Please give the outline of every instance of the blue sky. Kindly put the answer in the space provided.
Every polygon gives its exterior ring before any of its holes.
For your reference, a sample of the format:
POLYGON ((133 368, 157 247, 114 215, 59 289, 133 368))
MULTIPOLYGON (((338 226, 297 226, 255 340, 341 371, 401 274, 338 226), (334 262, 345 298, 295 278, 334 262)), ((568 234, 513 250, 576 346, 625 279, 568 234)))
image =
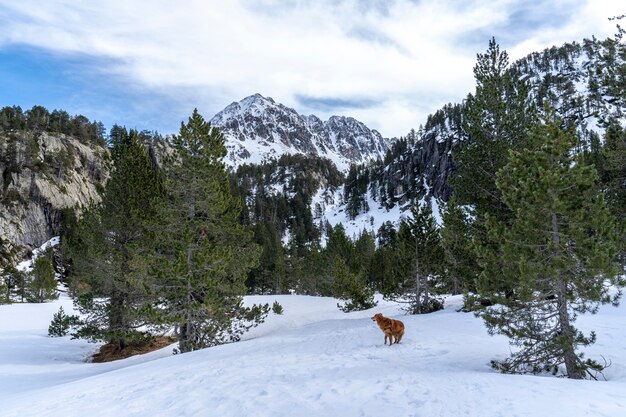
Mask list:
POLYGON ((103 121, 108 129, 115 123, 172 134, 196 106, 208 119, 231 102, 258 92, 305 114, 315 114, 324 119, 334 114, 353 116, 387 136, 401 136, 425 121, 427 115, 446 103, 459 101, 474 88, 472 70, 476 54, 485 50, 492 35, 514 59, 546 47, 591 36, 604 37, 614 34, 616 25, 607 18, 626 11, 621 2, 604 0, 562 0, 529 2, 519 0, 415 1, 405 0, 287 1, 263 0, 170 2, 163 0, 141 1, 0 1, 0 105, 19 105, 26 109, 38 104, 103 121))

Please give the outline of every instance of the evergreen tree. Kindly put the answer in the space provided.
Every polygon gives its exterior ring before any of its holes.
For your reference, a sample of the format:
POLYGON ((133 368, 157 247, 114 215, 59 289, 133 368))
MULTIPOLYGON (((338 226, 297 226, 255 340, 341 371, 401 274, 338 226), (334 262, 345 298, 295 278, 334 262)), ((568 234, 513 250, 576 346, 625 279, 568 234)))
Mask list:
POLYGON ((441 275, 441 267, 443 263, 443 249, 441 245, 441 238, 439 229, 435 221, 429 203, 422 206, 417 202, 411 209, 412 217, 401 224, 399 235, 401 253, 405 254, 402 259, 402 265, 404 269, 403 278, 396 290, 394 298, 408 303, 406 309, 412 314, 428 313, 443 308, 443 301, 436 296, 435 286, 441 275))
POLYGON ((369 284, 373 284, 372 280, 370 279, 376 248, 374 237, 368 231, 363 231, 357 240, 354 244, 355 249, 356 263, 359 269, 358 274, 363 280, 369 284))
POLYGON ((338 308, 344 312, 363 310, 374 307, 378 303, 374 302, 373 292, 367 288, 364 282, 358 278, 355 274, 350 271, 348 267, 340 256, 336 255, 332 258, 331 274, 333 278, 332 291, 334 297, 344 300, 343 304, 337 304, 338 308))
POLYGON ((83 321, 74 336, 114 343, 120 351, 130 343, 143 341, 150 335, 147 331, 138 329, 150 324, 149 307, 153 298, 149 291, 150 279, 147 260, 154 237, 150 226, 156 216, 155 205, 163 194, 160 174, 153 165, 146 147, 135 130, 129 134, 125 131, 111 138, 113 169, 105 188, 101 204, 88 209, 74 230, 63 243, 72 260, 70 279, 71 292, 75 298, 75 304, 83 316, 83 321))
POLYGON ((266 294, 268 293, 281 294, 286 290, 285 273, 285 255, 281 239, 276 229, 272 223, 267 223, 259 222, 255 225, 254 240, 262 249, 259 266, 250 271, 246 284, 248 290, 254 293, 266 294))
POLYGON ((19 272, 14 266, 10 265, 4 269, 0 278, 0 291, 3 293, 0 296, 0 304, 10 304, 13 300, 12 296, 16 285, 16 276, 19 272))
POLYGON ((537 119, 537 113, 530 96, 530 85, 509 68, 508 54, 501 50, 495 39, 491 39, 486 54, 478 54, 474 73, 477 84, 475 94, 468 96, 463 113, 463 130, 467 135, 452 152, 458 168, 451 181, 459 199, 459 203, 472 205, 480 216, 487 213, 503 218, 507 216, 506 207, 502 202, 496 183, 496 172, 507 163, 508 149, 521 149, 525 146, 530 128, 534 125, 537 119))
POLYGON ((29 275, 30 275, 28 285, 28 301, 32 302, 41 303, 47 300, 58 299, 58 294, 56 290, 57 283, 51 257, 51 250, 47 250, 35 259, 32 270, 29 275))
POLYGON ((480 271, 476 258, 475 252, 472 241, 473 235, 470 222, 467 214, 463 207, 459 206, 455 198, 453 196, 448 202, 441 214, 443 222, 443 226, 441 230, 441 240, 444 256, 444 260, 445 270, 444 275, 447 289, 453 294, 472 292, 476 290, 475 285, 475 279, 480 271))
POLYGON ((3 277, 0 277, 0 304, 10 304, 11 302, 10 291, 9 287, 3 277))
MULTIPOLYGON (((616 121, 612 121, 606 129, 603 153, 603 163, 602 181, 607 190, 607 202, 612 212, 616 217, 621 226, 623 232, 626 226, 626 130, 616 121)), ((624 243, 626 239, 623 238, 620 257, 623 268, 626 264, 626 247, 624 243)))
POLYGON ((340 256, 353 273, 358 272, 354 242, 346 235, 344 226, 340 223, 335 226, 336 227, 329 226, 327 230, 327 243, 324 251, 328 265, 332 265, 332 260, 335 255, 340 256))
POLYGON ((4 284, 6 293, 6 300, 13 301, 14 297, 19 299, 19 301, 24 302, 27 296, 27 279, 26 275, 23 271, 17 270, 14 266, 10 265, 4 269, 1 279, 4 284))
POLYGON ((181 123, 180 133, 173 140, 174 156, 165 163, 165 183, 168 196, 158 211, 159 233, 157 254, 153 261, 153 269, 158 277, 156 289, 162 297, 154 309, 162 323, 175 325, 180 352, 186 352, 238 339, 241 333, 261 320, 269 309, 269 305, 244 308, 242 304, 246 277, 250 269, 258 265, 259 249, 252 241, 252 233, 239 223, 240 209, 237 199, 233 198, 230 191, 227 171, 222 160, 226 153, 223 135, 195 110, 187 123, 181 123))
POLYGON ((507 222, 512 214, 502 199, 501 193, 496 184, 496 173, 507 163, 509 149, 519 150, 527 147, 530 128, 536 124, 538 113, 530 95, 529 83, 521 79, 517 73, 509 67, 508 54, 492 39, 485 54, 478 54, 474 73, 477 86, 474 94, 468 96, 463 113, 463 129, 466 135, 453 150, 453 156, 458 168, 452 177, 451 182, 460 204, 470 206, 475 216, 472 226, 475 246, 483 252, 494 252, 490 258, 493 262, 483 268, 489 268, 491 272, 481 276, 477 284, 486 289, 505 290, 510 298, 518 284, 500 272, 504 266, 500 264, 500 243, 489 240, 485 228, 485 219, 487 215, 507 222))
POLYGON ((396 288, 397 279, 395 277, 395 272, 397 269, 398 254, 396 248, 388 246, 381 246, 376 249, 373 260, 369 280, 373 288, 374 288, 385 296, 391 296, 396 288))
POLYGON ((585 336, 572 325, 578 313, 597 311, 599 303, 617 302, 618 295, 611 297, 608 290, 609 284, 620 284, 612 265, 617 249, 618 236, 611 216, 597 185, 597 175, 594 167, 584 164, 583 155, 571 153, 578 140, 572 132, 562 130, 557 122, 546 119, 545 123, 535 127, 531 138, 535 145, 534 150, 511 152, 509 163, 499 171, 497 184, 507 206, 514 216, 509 224, 492 217, 488 219, 488 231, 492 240, 500 242, 505 274, 512 276, 519 283, 515 298, 506 298, 501 294, 488 294, 503 305, 485 310, 483 314, 490 333, 500 333, 509 337, 511 343, 518 348, 508 360, 493 363, 494 367, 504 372, 539 372, 548 370, 556 373, 561 365, 565 364, 565 374, 570 378, 582 378, 602 369, 601 365, 577 352, 578 346, 587 346, 595 341, 595 333, 585 336))
POLYGON ((26 112, 26 118, 27 128, 35 132, 47 131, 49 127, 50 119, 50 115, 47 109, 42 106, 36 105, 26 112))

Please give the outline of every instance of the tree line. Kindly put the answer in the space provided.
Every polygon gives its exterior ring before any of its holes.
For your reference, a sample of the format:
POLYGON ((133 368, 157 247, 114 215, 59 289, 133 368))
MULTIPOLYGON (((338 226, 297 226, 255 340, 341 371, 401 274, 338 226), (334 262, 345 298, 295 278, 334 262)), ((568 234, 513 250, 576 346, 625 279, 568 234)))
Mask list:
POLYGON ((37 133, 42 132, 66 134, 74 137, 85 143, 93 142, 101 145, 105 145, 106 139, 106 131, 102 122, 95 121, 91 121, 86 117, 82 115, 71 116, 67 111, 55 109, 51 112, 43 106, 36 105, 24 112, 20 106, 5 106, 0 109, 0 131, 10 132, 11 131, 28 130, 37 133))
POLYGON ((48 248, 34 259, 30 270, 22 270, 10 265, 4 269, 0 277, 0 304, 7 304, 15 302, 21 302, 42 303, 46 301, 58 298, 56 272, 55 274, 54 259, 52 248, 48 248))

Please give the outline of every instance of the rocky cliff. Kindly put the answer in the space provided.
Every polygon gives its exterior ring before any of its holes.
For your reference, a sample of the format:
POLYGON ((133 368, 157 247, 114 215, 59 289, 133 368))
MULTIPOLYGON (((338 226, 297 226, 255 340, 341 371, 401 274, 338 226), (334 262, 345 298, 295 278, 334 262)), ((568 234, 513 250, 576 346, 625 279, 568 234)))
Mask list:
POLYGON ((23 258, 26 254, 60 232, 67 209, 75 209, 79 211, 92 203, 100 200, 100 192, 108 175, 108 151, 104 144, 81 141, 74 137, 61 134, 41 132, 10 130, 12 131, 0 131, 0 172, 2 179, 0 190, 0 268, 23 258))

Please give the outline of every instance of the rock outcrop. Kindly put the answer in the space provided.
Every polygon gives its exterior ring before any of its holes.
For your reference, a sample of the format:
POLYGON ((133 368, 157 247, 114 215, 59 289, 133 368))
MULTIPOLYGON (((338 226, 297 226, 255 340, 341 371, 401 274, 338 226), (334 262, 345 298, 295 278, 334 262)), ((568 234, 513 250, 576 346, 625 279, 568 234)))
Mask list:
POLYGON ((0 172, 2 179, 0 190, 0 268, 22 258, 30 251, 61 232, 64 217, 69 209, 81 210, 92 203, 100 200, 100 193, 108 176, 108 150, 104 145, 82 142, 71 136, 41 132, 37 133, 29 131, 0 132, 0 172))

